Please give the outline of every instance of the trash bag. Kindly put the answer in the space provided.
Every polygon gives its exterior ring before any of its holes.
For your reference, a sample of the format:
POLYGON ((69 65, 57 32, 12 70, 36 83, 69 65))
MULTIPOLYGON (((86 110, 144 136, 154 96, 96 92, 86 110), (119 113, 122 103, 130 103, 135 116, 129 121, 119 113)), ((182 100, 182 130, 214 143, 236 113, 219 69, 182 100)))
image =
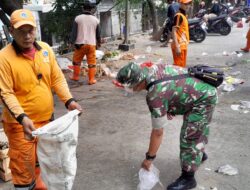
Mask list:
POLYGON ((158 169, 152 164, 150 168, 150 171, 148 171, 143 168, 142 167, 139 171, 139 179, 140 181, 137 187, 137 190, 150 190, 158 183, 162 184, 161 183, 159 179, 159 173, 160 173, 158 169))
POLYGON ((231 166, 227 164, 226 165, 220 166, 216 171, 216 172, 221 173, 227 175, 231 175, 229 176, 233 175, 237 175, 238 173, 238 169, 231 166))
POLYGON ((32 135, 38 137, 37 154, 41 170, 41 175, 44 182, 49 190, 71 190, 72 188, 76 172, 77 166, 76 151, 78 135, 78 114, 80 113, 77 109, 69 112, 63 116, 32 132, 32 135))

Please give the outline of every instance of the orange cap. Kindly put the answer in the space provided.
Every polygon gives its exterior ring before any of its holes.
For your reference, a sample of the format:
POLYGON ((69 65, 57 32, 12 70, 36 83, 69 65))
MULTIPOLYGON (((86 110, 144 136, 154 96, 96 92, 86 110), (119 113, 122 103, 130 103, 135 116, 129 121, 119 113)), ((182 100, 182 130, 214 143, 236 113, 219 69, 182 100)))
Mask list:
POLYGON ((179 0, 179 3, 188 4, 192 2, 192 0, 179 0))
POLYGON ((31 11, 30 11, 26 9, 17 9, 19 10, 15 10, 11 15, 10 19, 11 25, 15 28, 19 28, 21 26, 26 25, 30 25, 34 27, 36 27, 36 24, 35 19, 31 11))

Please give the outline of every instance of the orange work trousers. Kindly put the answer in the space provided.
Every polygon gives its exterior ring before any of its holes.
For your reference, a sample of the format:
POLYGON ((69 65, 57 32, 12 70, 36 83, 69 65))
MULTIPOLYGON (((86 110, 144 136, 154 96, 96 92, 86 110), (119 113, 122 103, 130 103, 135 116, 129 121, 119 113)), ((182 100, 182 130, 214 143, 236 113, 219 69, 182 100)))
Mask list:
POLYGON ((174 65, 182 67, 186 67, 187 53, 187 49, 181 49, 181 54, 179 55, 176 54, 176 49, 172 47, 172 51, 174 63, 174 65))
MULTIPOLYGON (((3 127, 9 142, 9 152, 8 152, 10 159, 10 167, 12 175, 12 180, 14 185, 20 187, 30 187, 36 184, 35 189, 43 190, 47 189, 40 177, 40 169, 35 166, 38 161, 36 153, 37 147, 37 140, 36 138, 30 141, 26 140, 24 137, 24 133, 22 125, 15 123, 7 123, 3 122, 3 127)), ((35 127, 39 128, 48 123, 47 120, 46 122, 34 123, 35 127)))
POLYGON ((250 27, 246 36, 247 40, 250 40, 250 27))
POLYGON ((74 65, 78 65, 80 66, 83 59, 86 54, 87 62, 87 64, 90 65, 96 65, 96 47, 95 45, 91 45, 85 44, 83 45, 82 45, 77 48, 75 48, 73 56, 73 63, 74 65))

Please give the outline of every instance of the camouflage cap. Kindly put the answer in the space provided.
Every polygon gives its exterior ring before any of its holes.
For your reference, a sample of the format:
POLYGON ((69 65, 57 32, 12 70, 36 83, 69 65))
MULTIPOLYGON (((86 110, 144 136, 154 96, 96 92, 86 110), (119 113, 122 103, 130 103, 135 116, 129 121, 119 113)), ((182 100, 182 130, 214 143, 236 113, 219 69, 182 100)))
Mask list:
POLYGON ((132 88, 138 84, 145 79, 147 74, 146 73, 139 65, 133 62, 130 62, 122 68, 120 69, 117 75, 117 81, 124 85, 126 85, 130 88, 132 88))

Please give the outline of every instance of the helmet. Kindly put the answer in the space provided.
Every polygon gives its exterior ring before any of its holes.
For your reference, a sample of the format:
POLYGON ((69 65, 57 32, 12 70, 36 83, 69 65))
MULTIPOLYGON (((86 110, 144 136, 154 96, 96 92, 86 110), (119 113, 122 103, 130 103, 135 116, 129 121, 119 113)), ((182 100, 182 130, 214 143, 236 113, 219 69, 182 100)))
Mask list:
POLYGON ((186 4, 188 4, 192 2, 192 0, 179 0, 179 3, 186 4))
POLYGON ((147 73, 146 72, 145 73, 146 69, 142 69, 140 66, 133 62, 130 62, 122 68, 120 69, 117 75, 117 81, 128 86, 130 88, 132 88, 138 84, 146 78, 147 73))

